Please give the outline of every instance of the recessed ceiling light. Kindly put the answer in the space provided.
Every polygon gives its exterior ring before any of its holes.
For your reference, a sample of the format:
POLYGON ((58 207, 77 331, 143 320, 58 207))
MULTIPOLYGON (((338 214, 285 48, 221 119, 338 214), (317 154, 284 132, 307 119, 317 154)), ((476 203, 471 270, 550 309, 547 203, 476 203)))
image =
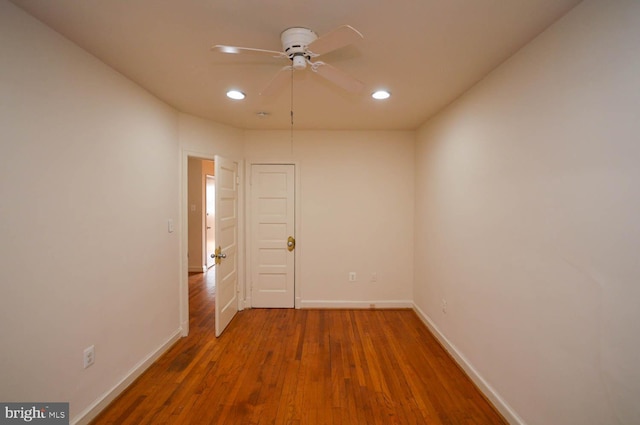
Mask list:
POLYGON ((371 96, 375 99, 379 100, 383 100, 386 99, 390 97, 390 92, 389 92, 385 90, 377 90, 379 91, 375 91, 371 96))
POLYGON ((227 97, 228 97, 235 100, 241 100, 245 98, 245 94, 243 92, 236 90, 231 90, 226 93, 227 97))

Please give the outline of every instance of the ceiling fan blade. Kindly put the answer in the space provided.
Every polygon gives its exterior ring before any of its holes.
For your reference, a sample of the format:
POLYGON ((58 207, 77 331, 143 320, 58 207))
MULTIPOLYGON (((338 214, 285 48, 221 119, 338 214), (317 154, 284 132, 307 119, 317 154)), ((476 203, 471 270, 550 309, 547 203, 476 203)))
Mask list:
POLYGON ((361 92, 365 84, 350 75, 322 61, 320 61, 313 63, 312 70, 324 78, 350 92, 356 93, 361 92))
POLYGON ((293 68, 292 66, 286 66, 281 68, 278 72, 262 91, 260 93, 261 96, 271 96, 281 91, 288 81, 290 81, 291 75, 293 68))
POLYGON ((214 45, 211 49, 218 52, 222 53, 233 54, 247 54, 264 56, 268 56, 276 58, 286 57, 286 55, 282 52, 261 49, 241 47, 221 45, 214 45))
POLYGON ((318 38, 307 46, 307 51, 310 52, 312 57, 321 55, 351 44, 364 38, 360 32, 348 25, 343 25, 318 38))

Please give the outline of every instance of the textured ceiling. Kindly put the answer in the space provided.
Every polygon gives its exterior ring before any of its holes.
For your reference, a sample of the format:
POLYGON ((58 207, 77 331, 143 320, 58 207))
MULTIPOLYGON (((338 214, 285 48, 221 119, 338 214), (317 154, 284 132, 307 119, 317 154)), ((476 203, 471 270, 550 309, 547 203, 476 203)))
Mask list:
POLYGON ((240 128, 253 129, 289 129, 292 99, 295 129, 391 130, 416 128, 441 108, 451 102, 579 2, 575 0, 325 0, 321 1, 261 0, 136 0, 124 1, 102 0, 12 0, 19 6, 178 110, 240 128), (258 95, 285 62, 264 57, 217 54, 210 49, 214 44, 224 44, 281 51, 280 32, 292 26, 309 27, 321 36, 343 24, 350 24, 364 35, 364 40, 320 57, 325 61, 363 81, 366 87, 360 95, 346 92, 307 70, 294 73, 292 96, 290 83, 276 96, 267 97, 258 95), (379 87, 389 88, 393 97, 383 102, 371 100, 370 93, 379 87), (245 101, 231 101, 224 96, 228 88, 238 88, 247 94, 245 101), (257 115, 261 110, 270 114, 265 119, 257 115))

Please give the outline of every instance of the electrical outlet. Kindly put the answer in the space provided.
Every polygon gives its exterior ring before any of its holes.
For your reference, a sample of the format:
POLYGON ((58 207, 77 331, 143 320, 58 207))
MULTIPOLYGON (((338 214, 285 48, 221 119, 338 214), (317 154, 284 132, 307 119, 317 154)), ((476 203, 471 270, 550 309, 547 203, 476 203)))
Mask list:
POLYGON ((443 298, 442 301, 442 311, 445 315, 447 312, 447 302, 445 298, 443 298))
POLYGON ((83 353, 83 362, 84 368, 87 368, 95 363, 95 347, 96 346, 92 345, 91 346, 85 349, 83 353))
POLYGON ((377 277, 378 279, 377 272, 373 272, 371 276, 371 277, 370 281, 373 282, 377 282, 377 277))
POLYGON ((355 282, 357 280, 356 277, 356 272, 349 272, 348 278, 349 282, 355 282))

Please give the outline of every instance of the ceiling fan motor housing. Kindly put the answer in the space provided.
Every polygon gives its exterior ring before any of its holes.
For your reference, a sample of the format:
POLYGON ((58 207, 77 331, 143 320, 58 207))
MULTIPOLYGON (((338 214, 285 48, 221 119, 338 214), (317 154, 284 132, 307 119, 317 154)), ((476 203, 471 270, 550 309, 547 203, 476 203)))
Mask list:
POLYGON ((307 46, 318 38, 317 34, 313 31, 307 28, 299 27, 293 27, 286 30, 281 33, 281 40, 284 52, 293 62, 293 69, 303 69, 306 67, 306 63, 310 58, 307 52, 307 46))

